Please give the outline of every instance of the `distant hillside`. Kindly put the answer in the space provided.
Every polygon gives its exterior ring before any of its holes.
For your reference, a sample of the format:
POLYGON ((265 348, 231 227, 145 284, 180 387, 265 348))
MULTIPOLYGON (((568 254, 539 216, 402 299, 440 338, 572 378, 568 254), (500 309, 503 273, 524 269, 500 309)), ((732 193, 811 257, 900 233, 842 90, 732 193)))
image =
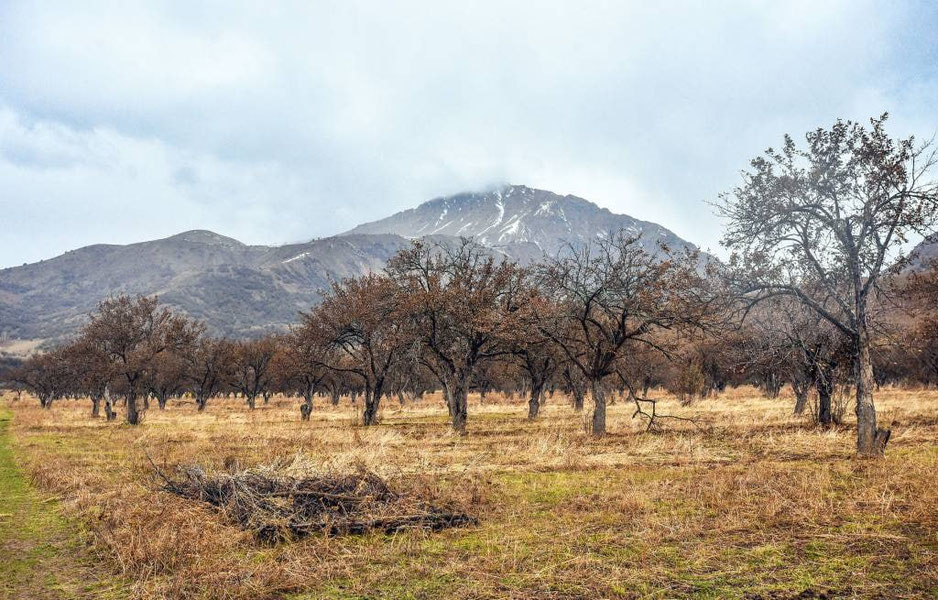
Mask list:
POLYGON ((215 332, 234 336, 281 329, 296 321, 298 311, 307 309, 319 299, 318 292, 332 280, 381 269, 389 257, 409 243, 399 236, 346 236, 278 247, 250 246, 208 231, 191 231, 164 239, 128 245, 97 245, 78 249, 46 261, 0 271, 0 336, 16 339, 55 338, 76 330, 101 299, 117 293, 159 295, 163 303, 203 321, 215 332))
POLYGON ((498 253, 528 264, 571 243, 583 244, 622 229, 642 237, 643 243, 652 250, 660 241, 675 248, 694 248, 662 226, 609 212, 581 198, 518 186, 508 186, 482 193, 467 193, 433 200, 387 218, 361 225, 343 235, 279 247, 251 246, 209 231, 189 231, 164 239, 127 245, 94 245, 71 251, 52 259, 0 271, 0 340, 29 340, 32 348, 36 341, 63 338, 78 329, 100 300, 116 293, 159 295, 162 302, 207 324, 213 333, 241 336, 286 329, 304 311, 319 300, 319 292, 333 280, 382 269, 389 258, 415 238, 455 241, 457 237, 471 237, 498 253))

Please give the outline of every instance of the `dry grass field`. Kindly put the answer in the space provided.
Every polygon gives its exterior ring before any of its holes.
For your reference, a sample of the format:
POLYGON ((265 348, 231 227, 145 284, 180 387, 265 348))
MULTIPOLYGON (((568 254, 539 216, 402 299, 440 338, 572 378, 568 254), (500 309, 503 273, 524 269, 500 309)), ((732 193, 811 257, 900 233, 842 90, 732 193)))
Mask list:
POLYGON ((0 401, 0 554, 0 591, 11 598, 555 598, 938 598, 938 391, 882 390, 877 397, 882 421, 895 431, 884 461, 857 460, 853 428, 820 429, 791 414, 791 398, 765 399, 752 389, 739 389, 685 408, 663 401, 665 412, 698 417, 702 426, 670 421, 663 432, 645 433, 626 402, 610 408, 610 436, 596 441, 585 434, 582 420, 559 395, 549 401, 536 423, 525 420, 526 403, 472 398, 468 437, 450 434, 443 404, 434 396, 404 408, 386 402, 380 426, 362 429, 346 399, 338 409, 319 401, 310 423, 300 423, 296 400, 277 398, 251 413, 236 400, 216 400, 200 415, 191 402, 175 402, 164 412, 151 410, 138 428, 91 419, 89 402, 60 401, 48 412, 31 399, 0 401), (401 489, 411 489, 464 506, 481 521, 476 527, 339 537, 316 536, 272 546, 259 543, 211 506, 161 492, 147 456, 159 465, 197 464, 220 469, 235 460, 245 467, 281 462, 296 471, 372 469, 401 489))

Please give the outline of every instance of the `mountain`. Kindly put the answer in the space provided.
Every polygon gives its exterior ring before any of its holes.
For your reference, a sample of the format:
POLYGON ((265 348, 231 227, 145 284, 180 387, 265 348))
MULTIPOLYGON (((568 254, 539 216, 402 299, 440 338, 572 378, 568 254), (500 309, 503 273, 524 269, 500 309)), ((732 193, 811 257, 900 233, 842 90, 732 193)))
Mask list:
POLYGON ((403 238, 394 235, 346 236, 277 247, 253 246, 207 231, 190 231, 164 239, 127 245, 93 245, 38 263, 0 270, 0 339, 43 339, 63 337, 78 328, 101 299, 117 293, 158 295, 165 304, 206 322, 214 333, 241 335, 284 328, 317 301, 320 291, 332 280, 382 268, 389 257, 409 243, 403 238))
POLYGON ((914 248, 910 254, 910 259, 907 269, 913 271, 921 271, 929 268, 936 263, 938 263, 938 234, 933 234, 927 237, 914 248))
POLYGON ((249 245, 209 231, 189 231, 163 239, 126 245, 92 245, 37 263, 0 270, 0 348, 34 348, 36 341, 61 339, 78 329, 100 300, 116 293, 156 295, 168 306, 206 323, 212 333, 239 336, 283 329, 297 320, 298 311, 309 309, 332 280, 381 269, 392 255, 418 237, 455 241, 457 236, 472 237, 495 251, 528 264, 569 244, 582 244, 621 229, 642 236, 642 243, 653 250, 660 241, 675 248, 694 247, 659 225, 612 213, 584 199, 521 186, 507 186, 482 193, 466 193, 436 199, 378 221, 364 224, 338 236, 276 247, 249 245))
POLYGON ((516 258, 532 258, 545 253, 553 254, 568 244, 581 245, 619 230, 642 236, 642 243, 653 251, 659 242, 674 248, 694 247, 661 225, 614 213, 582 198, 570 195, 565 196, 520 185, 509 185, 479 193, 465 193, 434 199, 386 218, 358 226, 342 235, 379 234, 393 234, 408 238, 436 235, 470 237, 482 244, 503 251, 516 258))

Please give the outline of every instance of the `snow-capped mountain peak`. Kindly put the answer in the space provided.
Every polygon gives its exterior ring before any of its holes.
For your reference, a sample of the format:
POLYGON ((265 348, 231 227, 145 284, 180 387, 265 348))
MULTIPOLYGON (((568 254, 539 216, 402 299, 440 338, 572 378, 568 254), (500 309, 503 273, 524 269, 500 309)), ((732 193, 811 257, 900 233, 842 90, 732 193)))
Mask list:
POLYGON ((484 245, 496 248, 531 244, 542 252, 554 253, 567 244, 582 244, 620 230, 639 235, 649 247, 661 242, 677 247, 693 246, 662 226, 613 213, 582 198, 570 195, 562 196, 548 191, 530 188, 522 185, 509 185, 483 192, 470 192, 432 199, 416 207, 377 221, 363 224, 346 233, 365 234, 390 233, 409 238, 439 235, 470 237, 484 245))

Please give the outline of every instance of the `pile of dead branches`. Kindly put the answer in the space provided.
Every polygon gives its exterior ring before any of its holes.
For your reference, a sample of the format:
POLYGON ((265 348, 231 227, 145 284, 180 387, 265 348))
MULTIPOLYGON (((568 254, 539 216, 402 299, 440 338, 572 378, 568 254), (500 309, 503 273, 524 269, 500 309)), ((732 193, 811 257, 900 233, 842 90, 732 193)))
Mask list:
POLYGON ((185 498, 206 502, 222 509, 228 517, 262 541, 273 543, 317 533, 332 535, 360 534, 374 530, 390 533, 408 529, 425 529, 434 531, 478 523, 475 518, 465 513, 431 505, 418 499, 392 490, 385 481, 374 473, 362 470, 351 474, 323 474, 305 477, 283 475, 270 468, 209 472, 196 465, 178 467, 173 478, 154 465, 157 476, 161 479, 163 489, 185 498))

